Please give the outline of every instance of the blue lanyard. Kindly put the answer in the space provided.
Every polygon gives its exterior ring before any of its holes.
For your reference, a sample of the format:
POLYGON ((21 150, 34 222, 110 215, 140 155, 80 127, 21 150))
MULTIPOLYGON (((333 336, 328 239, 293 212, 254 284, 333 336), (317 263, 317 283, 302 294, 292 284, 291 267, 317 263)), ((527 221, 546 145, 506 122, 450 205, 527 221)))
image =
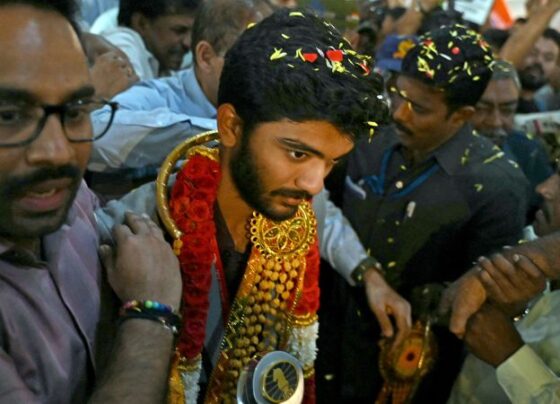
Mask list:
MULTIPOLYGON (((382 160, 381 169, 378 176, 372 175, 364 178, 364 181, 369 187, 373 193, 379 196, 385 196, 385 181, 386 175, 391 158, 395 148, 391 147, 385 151, 382 160)), ((429 179, 439 168, 439 166, 435 161, 431 166, 426 169, 415 179, 399 191, 389 196, 389 198, 394 199, 400 198, 408 195, 429 179)))

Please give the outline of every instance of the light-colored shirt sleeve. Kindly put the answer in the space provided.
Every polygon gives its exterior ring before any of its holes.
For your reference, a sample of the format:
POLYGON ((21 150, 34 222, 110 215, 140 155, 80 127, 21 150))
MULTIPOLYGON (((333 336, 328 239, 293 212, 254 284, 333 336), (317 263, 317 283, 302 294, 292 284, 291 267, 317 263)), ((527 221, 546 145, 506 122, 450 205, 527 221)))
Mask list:
POLYGON ((318 233, 321 257, 330 263, 333 268, 352 285, 355 284, 351 277, 351 274, 361 261, 368 256, 358 237, 348 221, 344 216, 341 210, 329 200, 328 190, 324 190, 313 198, 313 206, 316 216, 318 227, 318 233))
MULTIPOLYGON (((95 141, 88 169, 94 172, 112 172, 124 169, 135 169, 150 166, 159 166, 165 158, 181 141, 199 133, 216 129, 216 109, 207 99, 199 85, 193 69, 187 69, 171 77, 144 81, 119 94, 113 99, 119 106, 109 130, 103 137, 95 141)), ((111 114, 108 107, 92 113, 92 122, 96 132, 100 132, 109 122, 111 114)))
POLYGON ((510 399, 515 404, 524 404, 533 403, 537 404, 554 403, 560 403, 560 381, 557 376, 553 373, 529 345, 525 345, 499 366, 496 371, 498 382, 510 399))
MULTIPOLYGON (((157 213, 156 196, 156 187, 155 182, 150 182, 139 187, 133 190, 118 200, 111 200, 105 207, 95 210, 95 217, 97 224, 97 228, 100 238, 101 243, 113 245, 112 229, 114 225, 124 223, 125 212, 132 212, 138 214, 146 214, 163 229, 157 213)), ((175 177, 170 178, 170 184, 174 183, 175 177)))

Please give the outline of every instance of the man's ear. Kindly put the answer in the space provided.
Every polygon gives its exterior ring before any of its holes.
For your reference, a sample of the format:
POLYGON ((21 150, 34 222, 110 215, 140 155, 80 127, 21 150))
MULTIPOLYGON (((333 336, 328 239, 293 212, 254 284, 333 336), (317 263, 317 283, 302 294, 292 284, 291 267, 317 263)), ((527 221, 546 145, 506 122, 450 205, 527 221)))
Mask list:
POLYGON ((243 123, 232 104, 227 103, 219 106, 217 112, 217 122, 221 145, 225 147, 232 148, 239 144, 240 144, 241 138, 243 134, 243 123))
POLYGON ((211 61, 217 56, 215 51, 211 44, 206 41, 202 40, 198 42, 195 48, 194 53, 196 60, 196 64, 199 69, 206 71, 210 70, 211 66, 211 61))
POLYGON ((464 124, 472 118, 475 113, 475 107, 471 106, 462 106, 456 110, 452 113, 451 118, 452 122, 459 127, 463 126, 464 124))

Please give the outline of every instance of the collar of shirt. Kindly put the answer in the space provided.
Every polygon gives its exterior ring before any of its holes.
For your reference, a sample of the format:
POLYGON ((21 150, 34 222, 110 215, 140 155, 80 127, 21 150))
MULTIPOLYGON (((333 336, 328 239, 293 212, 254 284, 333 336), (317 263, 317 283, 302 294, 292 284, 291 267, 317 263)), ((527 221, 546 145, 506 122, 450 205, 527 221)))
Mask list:
POLYGON ((192 67, 175 73, 180 80, 183 90, 187 96, 184 98, 194 105, 188 107, 195 107, 200 111, 196 116, 212 118, 215 118, 217 113, 215 106, 210 102, 204 93, 198 81, 194 68, 192 67))

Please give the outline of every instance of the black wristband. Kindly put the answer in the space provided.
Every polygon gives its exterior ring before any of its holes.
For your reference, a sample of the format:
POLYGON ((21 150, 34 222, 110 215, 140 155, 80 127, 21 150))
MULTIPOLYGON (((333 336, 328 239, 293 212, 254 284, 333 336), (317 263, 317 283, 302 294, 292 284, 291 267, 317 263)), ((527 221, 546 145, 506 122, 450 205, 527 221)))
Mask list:
POLYGON ((354 270, 351 274, 351 277, 355 283, 359 286, 363 285, 364 281, 363 277, 366 271, 370 269, 373 269, 380 273, 383 277, 385 275, 381 265, 374 257, 369 256, 360 262, 360 263, 354 270))
POLYGON ((153 321, 161 324, 164 328, 168 329, 172 332, 174 336, 177 336, 179 333, 181 322, 180 317, 174 313, 164 314, 166 315, 147 312, 142 312, 134 310, 127 310, 121 314, 118 320, 119 325, 126 321, 130 319, 143 319, 153 321))

